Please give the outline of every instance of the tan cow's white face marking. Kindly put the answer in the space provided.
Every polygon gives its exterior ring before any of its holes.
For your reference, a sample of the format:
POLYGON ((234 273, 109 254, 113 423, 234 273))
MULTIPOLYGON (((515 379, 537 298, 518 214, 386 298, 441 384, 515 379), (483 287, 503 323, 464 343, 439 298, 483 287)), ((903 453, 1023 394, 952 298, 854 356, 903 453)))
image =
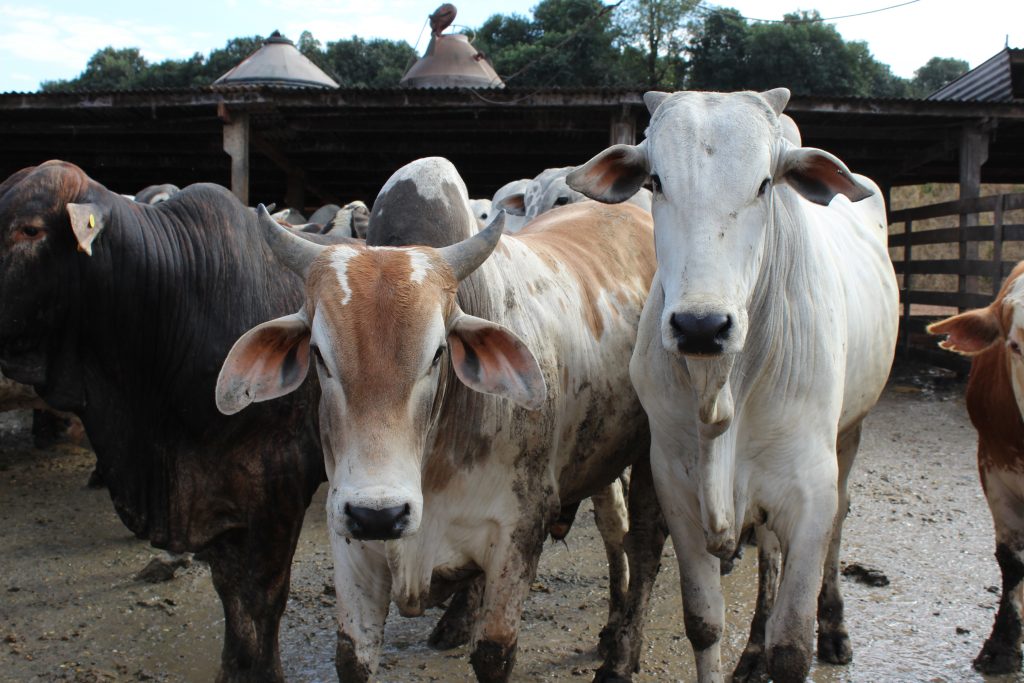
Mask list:
POLYGON ((341 289, 342 295, 340 302, 343 305, 347 305, 351 297, 351 291, 348 284, 348 275, 347 270, 349 261, 359 253, 356 250, 345 246, 340 246, 330 252, 331 262, 335 269, 338 283, 341 289))

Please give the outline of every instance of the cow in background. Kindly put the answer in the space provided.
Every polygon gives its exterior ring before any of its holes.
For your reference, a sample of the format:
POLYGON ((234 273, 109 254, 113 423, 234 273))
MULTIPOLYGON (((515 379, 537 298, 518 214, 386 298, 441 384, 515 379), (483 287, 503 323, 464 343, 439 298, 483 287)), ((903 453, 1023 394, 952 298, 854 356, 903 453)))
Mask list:
POLYGON ((929 333, 948 337, 939 346, 973 358, 966 393, 966 404, 970 418, 978 433, 977 460, 982 487, 993 518, 996 541, 995 555, 1002 577, 1001 599, 991 633, 973 664, 975 669, 984 674, 1002 674, 1019 672, 1021 668, 1022 611, 1021 592, 1024 575, 1024 398, 1024 267, 1024 261, 1015 267, 991 305, 954 316, 928 326, 929 333))
MULTIPOLYGON (((800 133, 781 118, 790 91, 782 88, 762 93, 647 93, 644 98, 653 118, 642 144, 612 146, 568 176, 569 186, 605 202, 624 202, 649 180, 652 184, 658 269, 640 326, 630 374, 652 423, 652 469, 680 567, 685 629, 694 651, 700 681, 722 681, 720 646, 725 621, 719 562, 732 558, 744 526, 757 523, 762 583, 748 644, 733 680, 751 680, 767 672, 774 681, 804 680, 810 668, 814 641, 815 586, 822 585, 818 600, 818 656, 826 662, 847 663, 851 655, 837 573, 842 524, 848 509, 847 480, 859 443, 863 419, 882 392, 893 357, 897 326, 897 284, 887 250, 887 216, 877 187, 825 151, 795 145, 800 133), (781 576, 775 596, 776 549, 781 550, 781 576)), ((629 676, 621 665, 613 663, 608 675, 629 676)))
POLYGON ((212 398, 217 372, 232 343, 254 324, 295 309, 302 300, 302 280, 279 265, 257 233, 256 216, 222 186, 195 184, 157 205, 140 204, 109 191, 71 163, 52 161, 17 172, 0 185, 0 367, 9 378, 31 385, 50 406, 77 414, 84 424, 120 519, 139 537, 172 552, 194 551, 210 563, 214 585, 225 609, 225 630, 219 682, 282 681, 278 646, 278 625, 287 600, 291 561, 307 504, 324 476, 316 413, 319 388, 311 381, 285 399, 230 418, 218 412, 212 398))
POLYGON ((500 218, 477 234, 464 183, 449 161, 433 158, 411 163, 393 175, 375 201, 367 247, 310 247, 263 215, 264 234, 280 258, 307 278, 305 305, 298 313, 259 325, 239 340, 226 360, 218 383, 217 405, 228 414, 297 389, 312 364, 321 382, 322 437, 330 483, 327 511, 335 568, 339 633, 337 668, 341 680, 366 681, 376 669, 389 602, 394 601, 404 616, 418 615, 482 573, 483 599, 472 637, 471 663, 481 681, 507 681, 515 659, 520 616, 548 527, 565 507, 610 485, 625 466, 634 465, 630 494, 630 611, 622 626, 638 661, 644 608, 657 568, 664 538, 646 459, 647 423, 628 381, 627 363, 654 262, 649 216, 635 207, 604 207, 591 201, 548 213, 520 235, 503 237, 500 218))

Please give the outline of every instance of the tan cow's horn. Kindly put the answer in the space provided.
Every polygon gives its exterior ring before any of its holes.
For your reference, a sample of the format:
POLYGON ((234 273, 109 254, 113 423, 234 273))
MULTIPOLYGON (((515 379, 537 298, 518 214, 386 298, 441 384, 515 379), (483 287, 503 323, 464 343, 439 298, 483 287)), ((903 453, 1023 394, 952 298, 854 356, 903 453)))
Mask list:
POLYGON ((264 205, 260 204, 257 208, 257 215, 262 231, 264 239, 279 260, 292 271, 305 278, 312 262, 326 247, 308 241, 294 234, 276 222, 271 216, 264 205))
POLYGON ((437 249, 438 254, 446 261, 459 281, 463 280, 479 267, 493 251, 502 235, 506 212, 502 209, 485 229, 459 243, 437 249))

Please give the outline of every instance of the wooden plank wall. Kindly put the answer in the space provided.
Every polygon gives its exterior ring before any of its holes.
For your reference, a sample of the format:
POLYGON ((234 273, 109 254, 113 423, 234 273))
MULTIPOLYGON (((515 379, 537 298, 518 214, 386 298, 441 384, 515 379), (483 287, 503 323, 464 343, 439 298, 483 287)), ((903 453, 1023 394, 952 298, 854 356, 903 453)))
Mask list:
POLYGON ((988 305, 998 292, 1003 280, 1024 255, 1024 218, 1016 224, 1005 219, 1024 215, 1024 193, 985 196, 894 211, 889 214, 889 246, 896 273, 902 280, 900 290, 901 314, 898 354, 906 358, 915 358, 964 373, 969 367, 969 360, 937 348, 937 338, 927 335, 925 328, 929 323, 956 312, 988 305), (955 275, 956 288, 936 285, 938 278, 929 276, 949 276, 946 281, 951 283, 955 275), (944 227, 942 223, 965 225, 970 227, 944 227))

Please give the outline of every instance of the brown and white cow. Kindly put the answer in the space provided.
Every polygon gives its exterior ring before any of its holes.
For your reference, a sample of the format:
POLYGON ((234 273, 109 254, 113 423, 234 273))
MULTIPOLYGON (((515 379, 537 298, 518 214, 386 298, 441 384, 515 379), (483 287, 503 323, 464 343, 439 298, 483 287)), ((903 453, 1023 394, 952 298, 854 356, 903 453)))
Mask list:
POLYGON ((1002 576, 1002 596, 991 634, 974 662, 975 669, 986 674, 1019 672, 1022 662, 1021 650, 1022 626, 1021 584, 1024 579, 1024 407, 1024 276, 1024 261, 1015 267, 993 303, 987 307, 966 312, 933 324, 928 329, 929 333, 948 336, 940 344, 943 348, 973 357, 966 395, 967 410, 978 433, 977 459, 982 486, 993 517, 996 539, 996 557, 1002 576))
POLYGON ((464 183, 449 161, 433 158, 415 161, 396 172, 377 196, 367 242, 435 245, 418 247, 368 246, 309 247, 262 215, 265 236, 281 259, 306 277, 305 306, 297 313, 256 327, 239 340, 223 365, 216 396, 220 409, 231 414, 251 403, 284 395, 301 385, 313 357, 321 387, 321 433, 330 485, 327 508, 338 598, 338 673, 342 680, 367 680, 376 669, 389 602, 394 601, 403 615, 417 615, 478 575, 484 576, 482 603, 473 629, 471 662, 480 681, 506 681, 514 662, 520 617, 546 533, 561 509, 605 488, 631 463, 634 469, 630 492, 630 601, 622 630, 633 661, 638 661, 643 607, 655 574, 664 537, 646 458, 649 441, 647 422, 628 376, 629 359, 655 264, 650 216, 638 208, 586 202, 547 213, 518 235, 502 237, 501 218, 477 235, 464 183))

